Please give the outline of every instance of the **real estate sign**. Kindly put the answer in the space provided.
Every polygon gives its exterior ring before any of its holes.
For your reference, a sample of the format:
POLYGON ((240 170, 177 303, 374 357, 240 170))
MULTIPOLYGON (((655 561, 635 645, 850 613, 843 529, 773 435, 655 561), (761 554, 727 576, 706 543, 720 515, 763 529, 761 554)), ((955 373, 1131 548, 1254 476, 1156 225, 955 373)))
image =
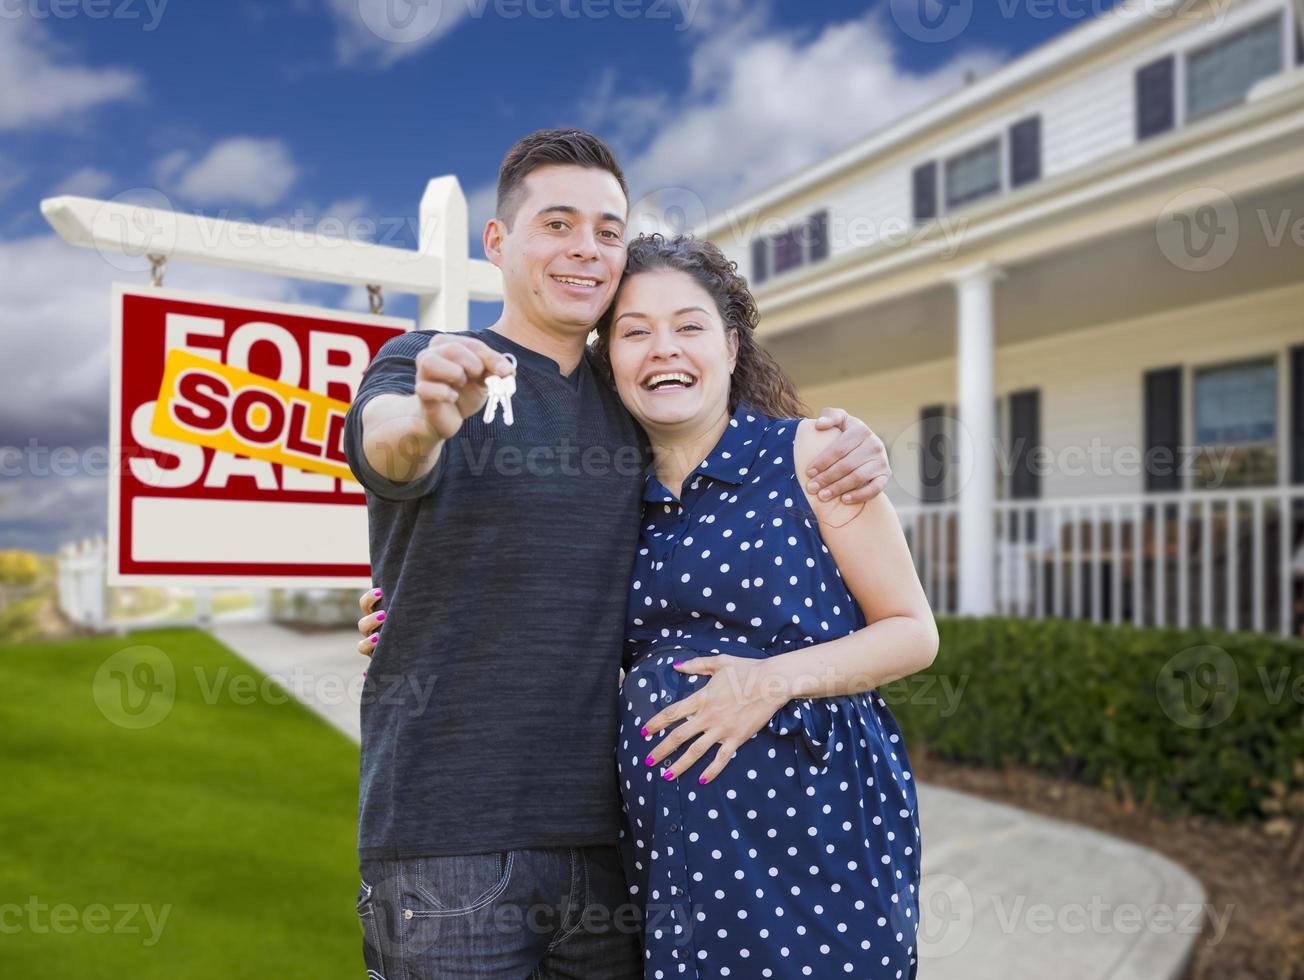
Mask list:
POLYGON ((412 327, 411 320, 118 284, 114 285, 110 433, 111 458, 109 531, 110 585, 364 586, 370 582, 365 497, 347 468, 342 443, 344 417, 367 365, 387 339, 412 327))

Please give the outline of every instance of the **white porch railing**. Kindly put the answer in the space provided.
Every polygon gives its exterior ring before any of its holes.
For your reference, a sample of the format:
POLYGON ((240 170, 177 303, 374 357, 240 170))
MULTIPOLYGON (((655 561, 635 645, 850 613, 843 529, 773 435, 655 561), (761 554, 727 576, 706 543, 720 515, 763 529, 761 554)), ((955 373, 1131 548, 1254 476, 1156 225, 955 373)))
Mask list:
MULTIPOLYGON (((1304 487, 1272 487, 1000 502, 994 505, 996 544, 992 564, 996 614, 1023 617, 1063 617, 1146 626, 1203 626, 1300 636, 1304 616, 1304 487)), ((958 505, 905 505, 897 508, 924 588, 937 612, 957 612, 958 505)))

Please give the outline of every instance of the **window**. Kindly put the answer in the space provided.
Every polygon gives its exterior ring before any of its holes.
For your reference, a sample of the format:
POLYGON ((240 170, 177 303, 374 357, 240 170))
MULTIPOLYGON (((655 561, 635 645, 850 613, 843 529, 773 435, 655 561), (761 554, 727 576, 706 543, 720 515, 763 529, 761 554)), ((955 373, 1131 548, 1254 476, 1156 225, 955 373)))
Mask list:
POLYGON ((803 248, 800 230, 795 228, 791 228, 772 239, 772 262, 773 270, 776 275, 798 266, 802 263, 803 248))
POLYGON ((945 166, 946 205, 950 208, 999 192, 1001 185, 1000 162, 1000 139, 994 139, 948 160, 945 166))
POLYGON ((823 260, 829 256, 828 212, 826 208, 811 215, 807 220, 773 236, 756 238, 752 242, 752 284, 760 283, 772 275, 776 275, 805 264, 823 260))
POLYGON ((1243 101, 1255 83, 1282 70, 1282 23, 1279 14, 1235 32, 1187 55, 1186 114, 1189 120, 1243 101))
POLYGON ((1274 484, 1277 479, 1277 365, 1274 357, 1200 369, 1194 374, 1194 430, 1198 452, 1195 485, 1199 489, 1274 484))

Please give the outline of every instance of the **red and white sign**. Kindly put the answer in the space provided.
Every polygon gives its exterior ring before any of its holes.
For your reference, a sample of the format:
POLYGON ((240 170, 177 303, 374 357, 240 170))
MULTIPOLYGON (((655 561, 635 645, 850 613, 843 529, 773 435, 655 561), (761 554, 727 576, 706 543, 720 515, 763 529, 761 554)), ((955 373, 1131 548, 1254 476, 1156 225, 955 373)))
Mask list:
POLYGON ((110 453, 117 463, 110 478, 109 583, 113 585, 278 586, 364 587, 370 582, 365 497, 343 461, 342 418, 368 364, 386 340, 414 326, 404 319, 115 284, 111 382, 110 453))

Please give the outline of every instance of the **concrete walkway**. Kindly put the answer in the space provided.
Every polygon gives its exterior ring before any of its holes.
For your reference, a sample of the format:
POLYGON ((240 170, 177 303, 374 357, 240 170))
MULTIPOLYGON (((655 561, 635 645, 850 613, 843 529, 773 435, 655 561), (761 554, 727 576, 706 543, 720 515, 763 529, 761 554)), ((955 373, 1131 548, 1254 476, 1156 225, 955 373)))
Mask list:
POLYGON ((264 674, 276 681, 310 709, 356 742, 360 742, 359 710, 362 674, 370 660, 357 652, 356 643, 362 637, 356 631, 342 630, 302 633, 267 622, 217 624, 208 629, 209 633, 264 674))
MULTIPOLYGON (((919 784, 923 869, 920 908, 920 980, 1170 980, 1181 976, 1204 919, 1205 893, 1199 882, 1178 865, 1155 852, 1088 829, 935 786, 919 784)), ((335 727, 358 740, 358 678, 368 662, 354 650, 358 634, 347 631, 300 634, 268 623, 220 625, 210 632, 260 671, 274 678, 335 727)))

